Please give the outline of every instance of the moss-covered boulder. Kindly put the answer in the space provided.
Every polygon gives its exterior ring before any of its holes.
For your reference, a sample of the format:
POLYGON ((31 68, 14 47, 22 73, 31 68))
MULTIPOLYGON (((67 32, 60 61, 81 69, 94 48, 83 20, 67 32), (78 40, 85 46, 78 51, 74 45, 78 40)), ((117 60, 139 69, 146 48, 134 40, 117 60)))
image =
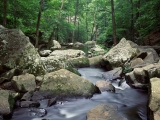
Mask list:
POLYGON ((41 94, 42 95, 46 97, 56 97, 60 98, 67 97, 91 97, 94 93, 99 92, 99 89, 89 81, 69 71, 65 69, 62 69, 55 72, 47 73, 44 77, 44 79, 39 91, 41 94))
POLYGON ((89 58, 89 62, 90 66, 98 67, 102 67, 105 66, 105 61, 104 63, 103 57, 104 56, 101 55, 97 56, 89 58))
POLYGON ((92 48, 96 46, 96 42, 94 41, 87 41, 86 43, 85 41, 85 46, 90 47, 88 48, 92 48))
POLYGON ((13 91, 4 90, 0 90, 0 102, 1 100, 0 105, 0 115, 2 115, 7 118, 10 118, 13 112, 13 110, 15 102, 15 95, 16 93, 11 92, 13 91))
POLYGON ((107 61, 105 62, 111 64, 113 68, 116 67, 122 67, 125 63, 126 62, 134 57, 139 53, 138 48, 135 48, 135 46, 139 46, 134 43, 125 39, 126 38, 122 38, 120 42, 106 53, 103 57, 104 61, 107 61))
POLYGON ((47 57, 41 57, 41 59, 45 65, 46 67, 47 72, 52 72, 62 69, 66 69, 78 75, 79 75, 81 74, 77 71, 76 67, 75 69, 74 66, 71 64, 72 63, 63 58, 59 58, 54 56, 49 56, 47 57))
POLYGON ((27 71, 28 72, 34 74, 45 74, 45 69, 43 63, 42 63, 39 55, 35 48, 30 42, 28 37, 24 35, 22 31, 17 29, 9 29, 2 27, 0 27, 0 72, 3 72, 8 70, 9 69, 19 68, 20 69, 26 69, 27 71))
POLYGON ((23 92, 34 91, 36 87, 35 76, 31 74, 25 73, 27 74, 16 76, 15 75, 12 79, 12 83, 14 88, 17 92, 23 92))
POLYGON ((90 66, 89 63, 89 59, 87 57, 83 56, 79 57, 73 58, 71 58, 66 61, 68 62, 75 67, 80 68, 85 67, 89 67, 90 66))

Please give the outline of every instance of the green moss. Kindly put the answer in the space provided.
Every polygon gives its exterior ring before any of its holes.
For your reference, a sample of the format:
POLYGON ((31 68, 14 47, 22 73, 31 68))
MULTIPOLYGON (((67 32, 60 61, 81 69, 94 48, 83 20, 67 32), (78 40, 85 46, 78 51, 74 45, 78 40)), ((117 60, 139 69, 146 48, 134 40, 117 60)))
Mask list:
POLYGON ((68 60, 67 61, 72 65, 75 67, 80 68, 85 67, 89 67, 89 59, 86 57, 78 57, 76 58, 72 58, 68 60))

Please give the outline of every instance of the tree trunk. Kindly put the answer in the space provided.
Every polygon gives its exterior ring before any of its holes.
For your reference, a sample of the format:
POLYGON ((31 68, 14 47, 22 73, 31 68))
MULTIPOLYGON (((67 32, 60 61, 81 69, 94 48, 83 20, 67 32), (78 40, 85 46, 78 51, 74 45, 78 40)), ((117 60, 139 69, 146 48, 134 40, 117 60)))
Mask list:
POLYGON ((40 21, 41 17, 42 7, 43 0, 40 0, 39 5, 39 10, 37 22, 36 31, 36 36, 35 47, 38 48, 39 37, 39 33, 40 21))
POLYGON ((96 42, 96 33, 97 29, 96 18, 97 11, 97 7, 95 8, 94 17, 93 28, 92 29, 91 40, 95 40, 96 42))
MULTIPOLYGON (((52 38, 56 29, 56 27, 54 27, 49 37, 48 42, 47 48, 49 49, 52 41, 52 38)), ((58 21, 59 21, 59 20, 61 16, 61 10, 63 9, 64 3, 65 0, 62 0, 62 3, 57 17, 58 21)), ((57 22, 55 23, 58 28, 58 22, 57 22)))
MULTIPOLYGON (((74 25, 76 28, 76 23, 78 11, 79 6, 78 8, 79 4, 79 0, 76 0, 75 15, 74 21, 74 25)), ((72 32, 72 43, 74 43, 75 31, 74 29, 72 32)))
POLYGON ((87 39, 88 42, 88 31, 89 33, 88 26, 88 17, 87 19, 88 13, 88 3, 87 1, 86 10, 86 27, 87 39))
MULTIPOLYGON (((136 21, 140 16, 140 11, 139 13, 140 5, 140 0, 138 0, 136 4, 137 11, 136 14, 136 21)), ((140 35, 138 31, 140 30, 140 24, 138 22, 137 29, 137 35, 136 36, 137 38, 141 36, 140 35)))
POLYGON ((3 5, 3 26, 6 27, 7 22, 6 18, 7 12, 7 0, 3 0, 4 4, 3 5))
POLYGON ((114 2, 115 1, 111 0, 111 6, 112 16, 112 20, 113 34, 113 40, 114 38, 113 42, 115 46, 117 44, 116 35, 116 26, 115 17, 114 6, 114 2))
POLYGON ((131 18, 131 40, 134 41, 134 16, 133 11, 134 13, 133 8, 133 0, 130 0, 131 4, 131 11, 132 9, 131 18))

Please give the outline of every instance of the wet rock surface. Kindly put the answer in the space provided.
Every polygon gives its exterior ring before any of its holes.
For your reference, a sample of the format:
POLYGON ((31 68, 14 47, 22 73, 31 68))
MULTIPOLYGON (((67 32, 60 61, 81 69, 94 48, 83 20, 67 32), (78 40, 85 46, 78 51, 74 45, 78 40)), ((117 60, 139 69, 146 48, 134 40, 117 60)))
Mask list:
POLYGON ((91 109, 87 114, 87 120, 127 120, 127 119, 119 115, 117 111, 117 106, 109 104, 101 104, 91 109))

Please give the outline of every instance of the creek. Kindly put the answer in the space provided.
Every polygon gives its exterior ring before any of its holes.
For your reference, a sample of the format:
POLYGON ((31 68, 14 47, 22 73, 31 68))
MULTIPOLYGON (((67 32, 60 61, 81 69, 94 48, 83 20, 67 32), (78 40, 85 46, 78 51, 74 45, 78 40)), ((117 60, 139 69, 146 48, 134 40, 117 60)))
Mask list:
MULTIPOLYGON (((128 86, 125 82, 120 86, 118 86, 118 80, 117 80, 113 82, 113 84, 116 88, 116 92, 115 93, 111 92, 102 92, 101 94, 97 94, 93 95, 93 97, 89 99, 81 98, 83 99, 67 99, 63 101, 59 101, 54 105, 50 107, 46 107, 45 105, 45 101, 41 101, 41 108, 45 108, 47 111, 47 115, 43 117, 38 117, 29 113, 28 110, 30 109, 26 108, 17 108, 14 112, 13 116, 11 120, 86 120, 86 115, 89 110, 98 105, 102 103, 107 104, 112 104, 117 105, 119 114, 125 117, 129 120, 147 120, 147 106, 148 96, 147 91, 137 89, 133 89, 128 86)), ((82 77, 83 77, 89 80, 95 84, 97 80, 102 80, 102 73, 104 73, 104 70, 99 68, 80 68, 77 70, 81 73, 82 77)))

